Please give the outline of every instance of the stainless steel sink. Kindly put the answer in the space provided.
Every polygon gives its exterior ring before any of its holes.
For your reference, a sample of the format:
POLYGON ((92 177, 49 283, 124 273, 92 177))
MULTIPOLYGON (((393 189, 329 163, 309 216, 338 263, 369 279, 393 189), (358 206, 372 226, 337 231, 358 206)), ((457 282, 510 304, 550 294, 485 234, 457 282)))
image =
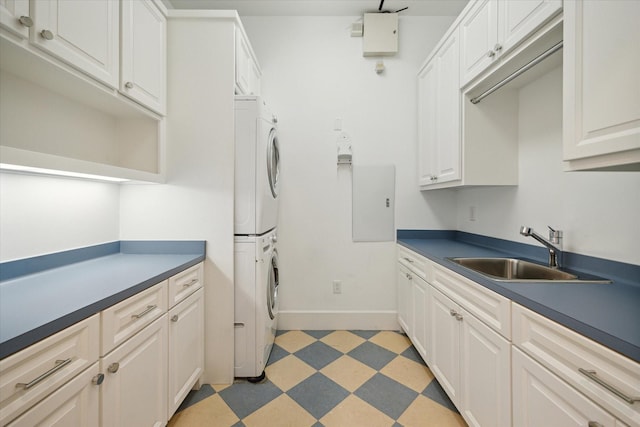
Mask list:
POLYGON ((448 258, 452 261, 464 267, 484 275, 494 280, 500 281, 519 282, 534 281, 538 282, 553 281, 562 281, 588 283, 611 283, 609 280, 592 276, 580 276, 568 272, 527 261, 513 258, 448 258))

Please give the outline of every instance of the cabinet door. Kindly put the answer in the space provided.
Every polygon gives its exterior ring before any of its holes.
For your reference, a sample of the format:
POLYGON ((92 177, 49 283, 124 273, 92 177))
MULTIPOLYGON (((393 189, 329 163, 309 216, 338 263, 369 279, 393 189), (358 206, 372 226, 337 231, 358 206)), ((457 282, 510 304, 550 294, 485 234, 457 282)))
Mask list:
POLYGON ((521 427, 576 427, 593 426, 612 427, 616 425, 615 419, 601 408, 581 394, 515 347, 512 348, 513 409, 513 425, 521 427))
POLYGON ((516 46, 538 28, 562 9, 562 0, 538 0, 516 1, 503 0, 499 2, 498 13, 498 39, 499 47, 498 52, 505 53, 509 51, 516 46))
POLYGON ((420 73, 418 79, 418 88, 419 92, 418 99, 419 103, 418 108, 418 119, 419 123, 418 134, 418 178, 420 186, 429 185, 434 183, 433 179, 436 175, 436 132, 438 108, 437 91, 437 60, 430 61, 420 73))
POLYGON ((29 17, 29 4, 28 0, 0 0, 0 26, 23 38, 28 38, 29 32, 28 21, 19 19, 23 16, 29 17))
POLYGON ((151 0, 123 0, 121 4, 122 10, 122 29, 121 72, 120 91, 128 96, 160 114, 164 114, 166 110, 166 18, 151 0))
POLYGON ((407 268, 398 263, 397 284, 397 302, 398 322, 407 335, 411 336, 410 328, 411 322, 411 303, 410 299, 411 295, 411 281, 412 277, 407 268))
POLYGON ((461 358, 460 362, 461 374, 461 401, 460 410, 470 426, 511 427, 511 344, 472 315, 463 310, 461 320, 461 346, 460 350, 461 358))
POLYGON ((168 381, 169 398, 168 405, 168 418, 170 418, 177 409, 187 394, 202 374, 204 367, 204 310, 203 289, 197 291, 168 312, 169 322, 169 358, 168 381))
POLYGON ((575 1, 565 2, 564 21, 563 85, 564 115, 564 161, 602 155, 619 153, 618 157, 597 165, 601 167, 640 161, 640 75, 638 71, 640 67, 640 26, 637 21, 640 16, 640 2, 636 1, 575 1))
POLYGON ((136 427, 143 426, 163 427, 167 421, 167 315, 165 314, 104 357, 101 361, 101 370, 105 375, 101 397, 101 407, 105 408, 101 414, 101 427, 136 427))
POLYGON ((236 54, 235 64, 236 70, 235 70, 237 93, 242 94, 249 94, 250 82, 250 68, 251 56, 247 42, 243 36, 242 32, 238 29, 236 29, 236 41, 235 56, 236 54))
POLYGON ((76 426, 85 426, 90 427, 99 425, 99 377, 99 363, 95 362, 92 366, 85 370, 45 399, 6 426, 9 427, 22 427, 43 426, 61 427, 76 426))
POLYGON ((461 98, 459 81, 459 53, 458 32, 456 31, 448 39, 437 54, 438 66, 438 111, 436 128, 437 154, 436 183, 441 183, 456 180, 461 178, 460 158, 461 130, 460 114, 461 110, 461 98))
POLYGON ((261 91, 261 73, 255 61, 251 60, 249 66, 249 94, 259 96, 261 91))
POLYGON ((431 339, 430 352, 431 362, 430 367, 442 387, 457 407, 460 402, 460 368, 459 364, 460 344, 460 324, 455 318, 455 313, 460 313, 460 307, 439 291, 431 286, 430 293, 430 317, 431 339))
POLYGON ((497 53, 494 49, 498 43, 498 2, 494 0, 480 0, 476 4, 460 24, 461 66, 461 85, 463 86, 471 80, 490 65, 497 59, 497 53))
POLYGON ((411 280, 412 284, 411 304, 412 302, 413 321, 410 338, 415 347, 424 360, 428 361, 428 312, 428 308, 429 286, 424 280, 416 276, 411 280))
POLYGON ((78 0, 36 0, 32 2, 32 16, 35 24, 32 28, 32 43, 42 49, 106 84, 111 87, 116 88, 118 84, 119 12, 119 0, 92 1, 78 0))

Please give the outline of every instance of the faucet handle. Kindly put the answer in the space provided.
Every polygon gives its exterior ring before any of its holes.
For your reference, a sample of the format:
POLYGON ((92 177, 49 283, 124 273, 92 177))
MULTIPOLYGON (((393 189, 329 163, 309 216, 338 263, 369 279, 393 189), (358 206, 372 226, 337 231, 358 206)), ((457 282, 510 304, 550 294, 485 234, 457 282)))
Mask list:
POLYGON ((560 244, 563 236, 563 232, 560 230, 556 230, 554 229, 550 226, 548 226, 549 232, 549 238, 550 242, 556 244, 560 244))

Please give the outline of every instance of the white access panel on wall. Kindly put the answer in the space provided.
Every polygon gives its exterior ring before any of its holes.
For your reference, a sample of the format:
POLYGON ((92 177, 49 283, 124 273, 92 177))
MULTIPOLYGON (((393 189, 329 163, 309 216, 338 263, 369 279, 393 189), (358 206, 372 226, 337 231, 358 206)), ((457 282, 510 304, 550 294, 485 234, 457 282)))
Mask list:
POLYGON ((394 215, 395 187, 395 165, 358 166, 354 164, 353 169, 352 200, 352 231, 353 241, 395 241, 394 215))

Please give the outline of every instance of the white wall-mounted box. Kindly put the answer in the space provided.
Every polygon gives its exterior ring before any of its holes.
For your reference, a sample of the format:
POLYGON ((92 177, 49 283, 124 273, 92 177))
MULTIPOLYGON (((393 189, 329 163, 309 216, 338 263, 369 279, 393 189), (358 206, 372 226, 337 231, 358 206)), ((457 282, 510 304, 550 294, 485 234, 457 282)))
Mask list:
POLYGON ((398 48, 398 13, 364 13, 364 20, 363 49, 363 56, 384 56, 397 54, 398 48))

